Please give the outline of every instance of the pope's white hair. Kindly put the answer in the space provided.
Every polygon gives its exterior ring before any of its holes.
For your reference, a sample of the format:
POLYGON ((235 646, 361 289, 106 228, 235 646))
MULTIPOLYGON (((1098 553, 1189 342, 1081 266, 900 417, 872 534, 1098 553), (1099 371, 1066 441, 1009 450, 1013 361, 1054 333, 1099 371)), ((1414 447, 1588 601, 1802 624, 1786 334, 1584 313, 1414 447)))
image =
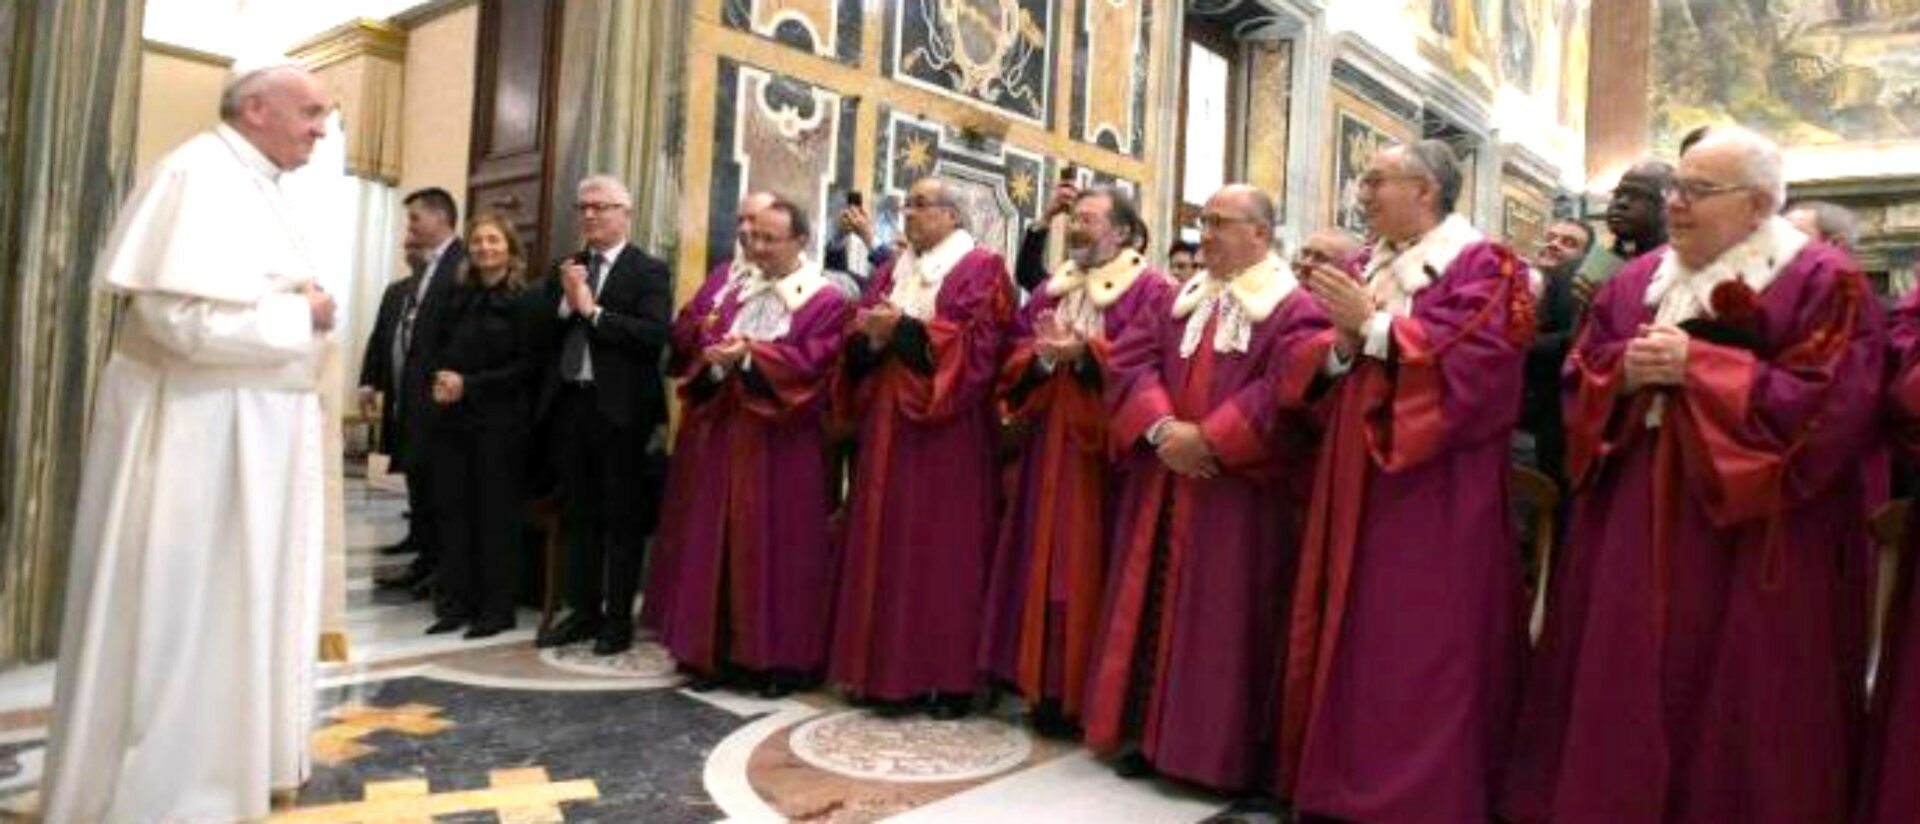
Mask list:
POLYGON ((232 122, 238 118, 245 101, 254 96, 265 93, 277 83, 292 77, 304 76, 307 71, 299 64, 287 61, 251 66, 237 67, 224 82, 219 103, 219 115, 223 121, 232 122))
POLYGON ((582 179, 579 183, 576 190, 576 197, 582 196, 591 191, 599 191, 613 195, 615 200, 622 206, 631 207, 632 203, 631 194, 627 188, 618 178, 604 174, 595 174, 582 179))
POLYGON ((1716 126, 1697 144, 1689 150, 1689 154, 1708 150, 1723 149, 1735 153, 1742 179, 1738 182, 1752 187, 1770 199, 1768 211, 1777 212, 1786 204, 1786 188, 1782 152, 1776 142, 1744 126, 1716 126))

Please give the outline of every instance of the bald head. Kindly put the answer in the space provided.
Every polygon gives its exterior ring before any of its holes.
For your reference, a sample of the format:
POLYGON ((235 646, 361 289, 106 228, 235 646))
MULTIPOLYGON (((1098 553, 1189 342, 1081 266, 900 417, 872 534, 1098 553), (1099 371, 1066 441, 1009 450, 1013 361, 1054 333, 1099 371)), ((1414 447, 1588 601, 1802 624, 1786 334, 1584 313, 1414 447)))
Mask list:
POLYGON ((910 187, 906 204, 904 233, 915 252, 923 253, 938 245, 964 225, 959 205, 946 183, 939 178, 930 176, 919 180, 910 187))
POLYGON ((326 87, 309 72, 297 66, 279 65, 244 73, 230 81, 223 90, 220 107, 222 120, 241 134, 281 170, 291 170, 306 164, 317 141, 325 135, 325 120, 334 107, 326 87))
POLYGON ((1303 262, 1339 267, 1343 267, 1361 251, 1361 240, 1349 231, 1329 228, 1315 231, 1304 242, 1298 256, 1303 262))
POLYGON ((1201 247, 1209 272, 1219 276, 1231 276, 1259 262, 1271 251, 1273 224, 1275 212, 1271 198, 1257 188, 1246 184, 1231 184, 1221 189, 1209 199, 1201 217, 1202 228, 1201 247))

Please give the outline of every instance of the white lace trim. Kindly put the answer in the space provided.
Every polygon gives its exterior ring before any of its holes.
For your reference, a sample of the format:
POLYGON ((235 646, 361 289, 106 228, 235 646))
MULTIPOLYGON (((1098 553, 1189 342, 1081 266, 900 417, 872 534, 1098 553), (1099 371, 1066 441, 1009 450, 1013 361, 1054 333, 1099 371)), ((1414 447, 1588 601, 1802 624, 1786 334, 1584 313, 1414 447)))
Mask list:
POLYGON ((1670 247, 1665 251, 1645 294, 1645 305, 1655 309, 1655 324, 1673 326, 1698 317, 1711 315, 1711 293, 1716 286, 1730 280, 1740 279, 1757 294, 1762 293, 1811 241, 1782 217, 1774 216, 1747 237, 1724 252, 1710 264, 1697 271, 1687 269, 1670 247))
POLYGON ((1444 272, 1467 247, 1484 240, 1485 236, 1461 215, 1452 214, 1409 247, 1393 250, 1384 243, 1379 244, 1365 271, 1365 279, 1377 309, 1403 317, 1410 313, 1413 297, 1429 286, 1438 275, 1444 272))
POLYGON ((934 318, 937 298, 945 278, 951 271, 976 245, 973 237, 965 230, 957 230, 922 256, 910 249, 904 253, 894 269, 894 278, 888 297, 889 302, 900 308, 904 314, 924 322, 934 318))

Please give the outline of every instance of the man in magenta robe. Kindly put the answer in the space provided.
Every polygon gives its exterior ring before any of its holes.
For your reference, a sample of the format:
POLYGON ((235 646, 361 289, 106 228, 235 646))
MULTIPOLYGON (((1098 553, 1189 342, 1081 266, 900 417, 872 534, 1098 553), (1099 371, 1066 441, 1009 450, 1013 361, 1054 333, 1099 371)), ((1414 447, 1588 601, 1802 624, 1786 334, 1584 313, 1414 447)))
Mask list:
POLYGON ((1863 476, 1856 468, 1876 437, 1883 360, 1882 317, 1866 281, 1841 252, 1809 239, 1776 215, 1784 194, 1780 152, 1770 141, 1740 127, 1717 127, 1685 154, 1666 198, 1671 246, 1632 263, 1598 292, 1567 368, 1568 475, 1578 490, 1565 549, 1555 558, 1543 631, 1530 674, 1501 812, 1515 822, 1846 822, 1863 683, 1868 576, 1858 574, 1863 476))
MULTIPOLYGON (((709 342, 707 331, 718 323, 715 312, 721 299, 734 289, 742 278, 754 273, 756 267, 746 249, 754 215, 772 201, 774 195, 767 192, 749 192, 736 206, 733 254, 714 266, 693 297, 676 315, 670 333, 667 374, 670 378, 687 374, 704 360, 704 351, 709 342)), ((661 625, 674 590, 676 553, 656 553, 648 562, 645 591, 641 601, 638 622, 642 627, 657 628, 661 625)), ((695 670, 690 672, 696 686, 704 687, 712 675, 695 670)), ((663 522, 672 516, 663 513, 663 522)))
POLYGON ((926 707, 936 718, 955 718, 967 713, 977 681, 976 657, 987 566, 994 536, 997 426, 993 390, 1002 342, 1013 313, 1012 285, 1002 256, 980 247, 963 227, 959 204, 942 180, 928 176, 912 185, 904 209, 909 250, 876 273, 853 323, 835 393, 839 413, 858 422, 858 445, 835 610, 829 677, 860 700, 874 702, 886 713, 926 707))
POLYGON ((699 327, 699 357, 678 365, 682 416, 656 557, 670 560, 648 590, 663 602, 657 627, 661 640, 681 666, 697 674, 696 689, 714 687, 740 676, 767 697, 778 697, 818 676, 825 662, 833 568, 827 529, 826 446, 822 417, 827 385, 851 311, 846 298, 803 253, 811 233, 805 214, 791 202, 775 196, 754 214, 743 242, 754 264, 715 300, 699 327))
MULTIPOLYGON (((1885 616, 1880 655, 1875 669, 1870 724, 1862 760, 1859 801, 1853 821, 1859 824, 1902 824, 1920 820, 1920 734, 1920 606, 1915 605, 1916 545, 1920 543, 1920 526, 1910 512, 1905 517, 1904 539, 1890 608, 1885 616)), ((1889 322, 1889 371, 1893 378, 1885 390, 1893 431, 1892 441, 1911 459, 1920 453, 1920 291, 1909 294, 1894 311, 1889 322)))
POLYGON ((1287 595, 1292 578, 1311 443, 1300 404, 1323 349, 1312 344, 1329 328, 1325 317, 1284 261, 1270 251, 1274 210, 1267 196, 1250 186, 1233 185, 1211 197, 1201 217, 1206 270, 1186 282, 1171 303, 1155 305, 1153 318, 1132 324, 1114 347, 1108 396, 1113 415, 1107 432, 1124 474, 1111 541, 1113 556, 1103 630, 1089 666, 1084 724, 1087 744, 1098 753, 1122 752, 1115 770, 1126 776, 1160 773, 1233 793, 1260 793, 1269 785, 1280 694, 1275 674, 1284 648, 1287 595))
POLYGON ((1316 473, 1294 600, 1281 742, 1282 790, 1302 813, 1377 824, 1487 822, 1524 652, 1524 599, 1508 511, 1509 440, 1519 412, 1523 360, 1534 329, 1528 269, 1513 253, 1491 242, 1453 211, 1462 182, 1456 157, 1444 142, 1423 141, 1378 151, 1360 182, 1360 201, 1379 239, 1362 268, 1364 284, 1334 267, 1313 266, 1304 279, 1338 330, 1321 368, 1332 384, 1325 402, 1329 421, 1316 473))
POLYGON ((1003 518, 991 572, 981 645, 980 669, 1013 688, 1028 702, 1036 730, 1055 737, 1070 737, 1084 697, 1086 666, 1097 634, 1107 566, 1106 529, 1113 500, 1103 390, 1112 381, 1113 344, 1137 323, 1162 324, 1175 287, 1170 277, 1150 266, 1133 247, 1146 231, 1137 209, 1124 193, 1102 188, 1081 192, 1073 202, 1066 243, 1069 260, 1038 285, 1016 320, 1011 356, 1002 369, 1000 384, 1004 414, 1028 428, 1011 504, 1003 518))

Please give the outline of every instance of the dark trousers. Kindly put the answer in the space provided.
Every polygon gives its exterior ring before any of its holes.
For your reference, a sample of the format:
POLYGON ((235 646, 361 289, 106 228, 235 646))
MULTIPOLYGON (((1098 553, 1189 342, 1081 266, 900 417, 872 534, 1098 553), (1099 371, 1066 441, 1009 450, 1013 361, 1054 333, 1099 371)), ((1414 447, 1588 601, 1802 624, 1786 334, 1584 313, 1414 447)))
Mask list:
POLYGON ((564 390, 559 411, 559 467, 562 501, 562 530, 566 548, 564 575, 567 604, 577 612, 627 625, 631 620, 640 578, 645 543, 657 505, 658 491, 647 468, 646 434, 637 427, 615 425, 600 412, 593 387, 574 385, 564 390))
POLYGON ((441 594, 435 610, 440 617, 459 617, 486 622, 508 622, 514 617, 516 558, 520 545, 523 506, 519 486, 523 465, 519 435, 509 429, 443 427, 434 435, 433 452, 438 535, 442 548, 436 579, 441 594))
POLYGON ((436 428, 430 421, 417 420, 403 413, 398 420, 405 429, 399 444, 401 471, 405 476, 407 492, 409 529, 407 542, 416 554, 411 566, 415 572, 434 572, 439 563, 441 543, 438 533, 439 519, 435 510, 440 498, 434 487, 437 464, 434 445, 436 428))

